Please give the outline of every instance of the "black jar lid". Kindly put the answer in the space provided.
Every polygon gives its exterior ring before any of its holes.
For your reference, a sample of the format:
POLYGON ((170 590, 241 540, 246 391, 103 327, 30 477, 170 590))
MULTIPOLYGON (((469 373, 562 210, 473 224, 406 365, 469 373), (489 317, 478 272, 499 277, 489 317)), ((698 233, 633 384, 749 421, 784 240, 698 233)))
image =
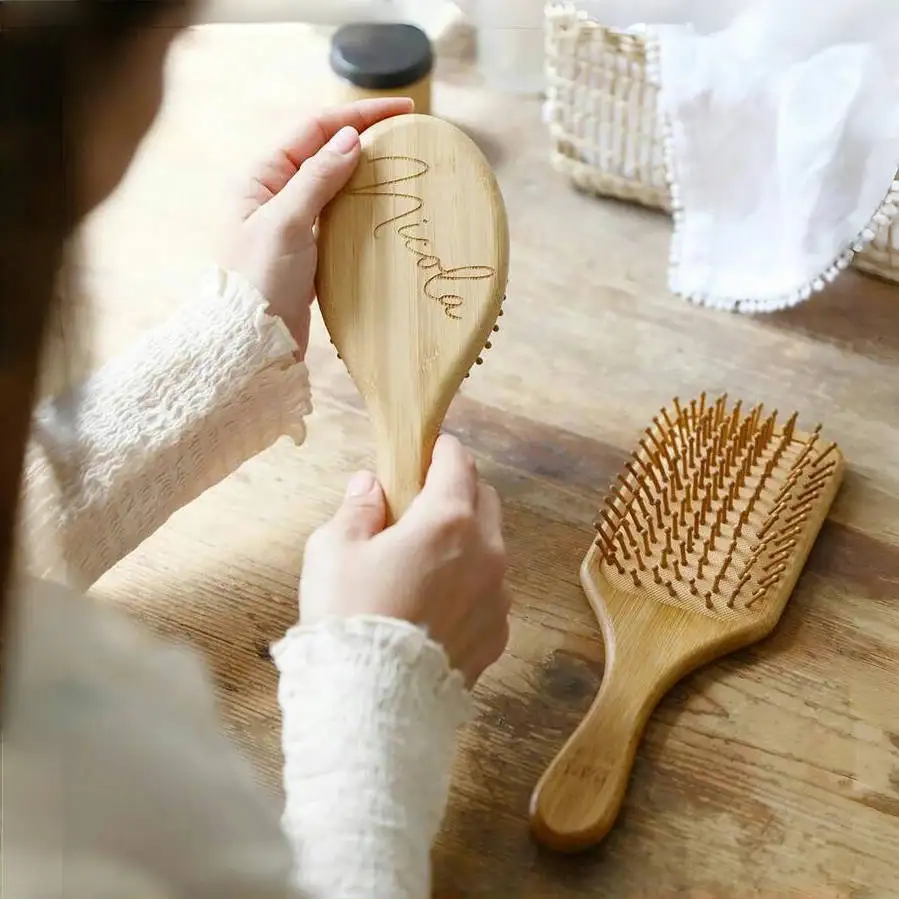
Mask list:
POLYGON ((357 87, 370 90, 388 90, 406 87, 419 81, 431 72, 434 60, 431 42, 422 30, 411 24, 389 23, 360 23, 344 25, 336 31, 331 41, 330 64, 334 72, 357 87))

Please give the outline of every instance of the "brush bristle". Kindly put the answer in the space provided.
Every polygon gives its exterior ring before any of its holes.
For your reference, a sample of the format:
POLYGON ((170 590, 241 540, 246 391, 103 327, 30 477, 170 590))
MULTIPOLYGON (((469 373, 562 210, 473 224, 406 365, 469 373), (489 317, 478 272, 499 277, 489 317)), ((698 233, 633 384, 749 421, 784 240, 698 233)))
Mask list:
MULTIPOLYGON (((494 324, 491 330, 491 338, 485 342, 484 351, 492 349, 493 345, 492 340, 495 333, 499 332, 500 328, 499 324, 494 324)), ((504 314, 503 306, 506 301, 507 295, 504 294, 497 317, 502 317, 504 314)), ((474 363, 477 365, 482 365, 484 360, 482 356, 479 356, 474 363)), ((464 377, 467 380, 470 376, 470 372, 467 372, 464 377)))
POLYGON ((839 455, 834 444, 822 450, 819 445, 820 426, 807 436, 796 431, 797 413, 779 427, 777 410, 764 417, 761 404, 743 415, 741 402, 729 409, 726 394, 707 406, 705 394, 685 406, 675 397, 672 410, 663 408, 616 480, 596 521, 597 543, 606 575, 621 588, 644 589, 664 601, 708 614, 731 614, 760 607, 777 588, 804 538, 810 516, 832 481, 839 455))

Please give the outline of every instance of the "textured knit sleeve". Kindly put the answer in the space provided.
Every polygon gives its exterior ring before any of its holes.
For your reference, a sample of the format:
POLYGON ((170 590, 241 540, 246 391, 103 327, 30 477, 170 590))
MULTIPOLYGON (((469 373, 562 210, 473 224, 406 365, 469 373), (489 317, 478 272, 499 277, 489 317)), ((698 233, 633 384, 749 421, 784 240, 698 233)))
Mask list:
POLYGON ((30 574, 86 588, 157 529, 180 508, 285 434, 299 444, 305 437, 304 417, 312 410, 306 366, 294 359, 296 344, 281 319, 267 313, 267 301, 246 280, 230 272, 213 271, 200 297, 164 324, 146 333, 131 347, 67 395, 42 403, 36 411, 26 467, 21 533, 23 566, 30 574))
POLYGON ((282 825, 295 850, 298 888, 311 897, 350 899, 429 899, 431 892, 430 852, 445 813, 458 727, 468 718, 472 703, 458 672, 451 672, 445 653, 414 625, 369 616, 327 622, 312 628, 294 627, 272 650, 281 675, 279 697, 283 718, 284 781, 286 802, 282 825))

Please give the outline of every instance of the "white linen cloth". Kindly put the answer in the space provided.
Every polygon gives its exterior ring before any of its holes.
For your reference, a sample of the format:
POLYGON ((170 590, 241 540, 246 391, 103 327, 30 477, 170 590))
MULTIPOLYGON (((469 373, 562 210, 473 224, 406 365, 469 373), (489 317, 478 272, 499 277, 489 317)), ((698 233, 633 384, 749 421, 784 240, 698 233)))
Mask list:
POLYGON ((754 312, 779 310, 808 298, 847 267, 857 251, 896 215, 899 194, 899 6, 891 0, 714 0, 581 0, 575 5, 604 26, 623 29, 645 26, 650 42, 650 61, 661 84, 658 112, 666 122, 666 151, 675 223, 669 281, 673 292, 690 300, 726 309, 754 312))

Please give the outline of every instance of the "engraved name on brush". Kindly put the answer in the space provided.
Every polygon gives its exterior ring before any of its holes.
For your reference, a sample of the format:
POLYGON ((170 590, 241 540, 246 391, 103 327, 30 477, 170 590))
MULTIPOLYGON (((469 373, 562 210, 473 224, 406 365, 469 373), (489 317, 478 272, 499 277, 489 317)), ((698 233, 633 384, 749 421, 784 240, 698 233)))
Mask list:
POLYGON ((434 252, 432 238, 428 236, 431 222, 424 214, 424 199, 416 193, 406 192, 416 189, 413 183, 425 177, 430 171, 430 166, 423 160, 414 157, 390 156, 373 157, 370 161, 373 172, 377 171, 377 163, 396 163, 401 174, 377 178, 371 183, 348 190, 348 194, 356 197, 391 198, 409 206, 400 212, 378 222, 373 229, 373 237, 378 238, 386 228, 391 227, 392 233, 401 241, 419 269, 432 272, 423 284, 422 291, 426 297, 441 304, 447 317, 460 320, 464 300, 462 296, 453 292, 453 283, 486 280, 496 276, 496 268, 485 265, 463 265, 449 266, 434 252), (409 184, 408 188, 397 188, 400 184, 409 184))

